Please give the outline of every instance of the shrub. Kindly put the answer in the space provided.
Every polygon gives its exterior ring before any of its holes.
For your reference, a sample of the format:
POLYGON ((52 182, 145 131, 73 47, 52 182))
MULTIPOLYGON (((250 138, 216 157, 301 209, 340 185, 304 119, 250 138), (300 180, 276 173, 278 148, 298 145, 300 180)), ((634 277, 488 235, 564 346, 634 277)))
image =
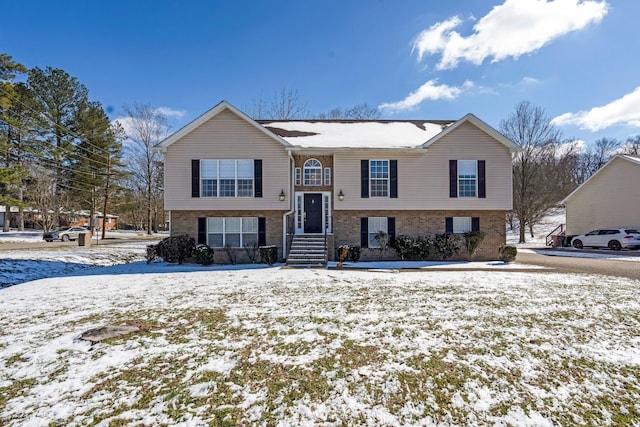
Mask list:
POLYGON ((436 234, 433 240, 433 246, 434 251, 433 255, 438 259, 443 260, 447 259, 458 253, 460 249, 460 241, 459 237, 453 234, 436 234))
POLYGON ((499 249, 499 259, 505 263, 508 263, 514 261, 517 255, 517 248, 513 246, 504 245, 506 246, 501 246, 499 249))
POLYGON ((396 251, 402 260, 424 260, 428 258, 431 252, 433 252, 432 247, 433 244, 431 239, 427 237, 419 237, 415 238, 404 235, 396 237, 393 247, 396 251))
POLYGON ((361 254, 361 247, 357 245, 353 245, 355 246, 349 246, 347 256, 347 260, 350 262, 357 262, 360 260, 361 254))
POLYGON ((195 247, 192 254, 192 257, 195 262, 202 265, 209 265, 213 264, 214 260, 214 249, 205 244, 200 244, 195 247))
POLYGON ((416 250, 416 239, 405 235, 400 235, 396 237, 393 247, 398 254, 401 260, 411 260, 416 259, 415 248, 416 250))
POLYGON ((469 255, 469 259, 472 259, 477 250, 477 249, 485 237, 485 233, 481 231, 470 231, 464 233, 464 241, 465 247, 469 255))
POLYGON ((277 261, 278 251, 276 246, 260 246, 259 249, 261 261, 269 265, 274 265, 277 261))
POLYGON ((244 249, 251 263, 255 263, 257 262, 259 253, 258 248, 259 247, 257 241, 252 243, 244 246, 244 249))
POLYGON ((190 257, 195 247, 195 240, 187 235, 180 235, 166 238, 159 242, 156 248, 156 254, 167 262, 172 263, 178 262, 181 265, 186 258, 190 257))
POLYGON ((147 245, 146 250, 146 257, 147 265, 158 258, 158 252, 157 250, 158 246, 157 244, 153 244, 151 245, 147 245))
POLYGON ((236 265, 237 261, 237 250, 229 245, 226 245, 224 248, 226 254, 227 254, 230 264, 235 265, 236 265))

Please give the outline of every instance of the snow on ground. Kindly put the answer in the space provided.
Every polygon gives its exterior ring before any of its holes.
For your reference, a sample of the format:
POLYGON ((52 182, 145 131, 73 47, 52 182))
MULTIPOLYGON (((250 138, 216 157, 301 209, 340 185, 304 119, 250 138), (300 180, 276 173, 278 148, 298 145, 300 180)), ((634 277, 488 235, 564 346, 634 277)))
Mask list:
POLYGON ((602 276, 554 274, 512 263, 355 263, 342 269, 310 270, 271 268, 263 265, 223 266, 174 265, 142 262, 146 241, 88 248, 64 247, 53 249, 0 251, 0 280, 21 281, 53 276, 0 290, 0 425, 167 425, 190 426, 231 424, 280 425, 567 425, 639 425, 640 417, 640 281, 602 276), (143 332, 92 345, 77 338, 87 329, 125 323, 142 326, 143 332))
POLYGON ((557 207, 559 208, 552 209, 539 223, 534 226, 534 237, 532 237, 528 229, 526 230, 525 243, 519 243, 519 236, 518 221, 514 219, 514 227, 511 229, 507 223, 507 244, 515 246, 518 248, 542 247, 546 247, 546 236, 555 230, 560 224, 566 224, 566 211, 564 207, 557 207))
POLYGON ((45 279, 0 289, 0 425, 180 425, 429 425, 637 425, 640 419, 640 282, 621 278, 510 271, 418 271, 394 274, 367 271, 282 269, 278 268, 234 269, 137 263, 85 270, 93 274, 45 279), (87 329, 126 322, 142 326, 144 332, 92 345, 76 338, 87 329))
MULTIPOLYGON (((17 231, 16 229, 6 232, 0 231, 0 250, 3 243, 28 243, 41 242, 43 234, 42 230, 33 230, 17 231)), ((106 239, 120 239, 140 237, 146 236, 144 232, 132 230, 108 230, 106 233, 106 239)), ((154 235, 159 238, 168 237, 168 232, 161 232, 154 235)), ((93 238, 95 241, 95 236, 93 238)))
POLYGON ((90 269, 99 266, 108 266, 145 260, 145 246, 154 242, 147 241, 143 242, 111 244, 94 246, 90 248, 84 247, 69 247, 41 248, 26 250, 2 250, 0 245, 0 288, 42 278, 67 276, 79 270, 90 269))

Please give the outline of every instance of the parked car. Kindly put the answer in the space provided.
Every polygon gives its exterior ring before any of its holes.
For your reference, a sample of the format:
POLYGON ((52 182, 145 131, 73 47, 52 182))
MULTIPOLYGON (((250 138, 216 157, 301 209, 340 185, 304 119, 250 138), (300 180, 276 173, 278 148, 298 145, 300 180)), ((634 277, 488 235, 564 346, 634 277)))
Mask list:
POLYGON ((50 242, 57 240, 67 241, 74 240, 78 239, 80 233, 87 233, 91 231, 85 227, 61 227, 56 230, 43 233, 43 240, 50 242))
POLYGON ((573 247, 580 249, 584 247, 592 247, 594 248, 607 247, 613 250, 619 250, 623 248, 628 248, 635 249, 640 248, 640 231, 629 228, 609 228, 594 230, 586 234, 574 236, 572 240, 573 247))

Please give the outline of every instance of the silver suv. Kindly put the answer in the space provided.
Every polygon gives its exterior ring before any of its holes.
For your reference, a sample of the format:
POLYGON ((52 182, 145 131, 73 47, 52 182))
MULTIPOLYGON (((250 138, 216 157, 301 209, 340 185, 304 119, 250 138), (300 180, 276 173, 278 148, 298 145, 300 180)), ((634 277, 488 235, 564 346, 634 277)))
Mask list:
POLYGON ((594 230, 586 234, 574 236, 572 240, 572 244, 574 248, 581 249, 584 247, 591 247, 595 248, 606 247, 613 250, 619 250, 623 248, 628 248, 635 249, 640 248, 640 231, 630 228, 608 228, 594 230))

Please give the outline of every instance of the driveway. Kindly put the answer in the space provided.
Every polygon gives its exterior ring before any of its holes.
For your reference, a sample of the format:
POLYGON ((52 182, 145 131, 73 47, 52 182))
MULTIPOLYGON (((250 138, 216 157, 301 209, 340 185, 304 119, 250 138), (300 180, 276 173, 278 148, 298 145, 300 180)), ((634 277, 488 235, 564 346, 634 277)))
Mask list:
MULTIPOLYGON (((629 261, 612 259, 594 258, 583 258, 570 256, 552 255, 544 253, 551 251, 547 249, 532 249, 533 252, 529 252, 519 251, 516 260, 517 263, 543 266, 558 272, 567 273, 594 274, 622 277, 640 280, 640 259, 637 261, 629 261)), ((639 251, 621 251, 613 253, 616 255, 623 255, 631 257, 640 257, 639 251)), ((583 251, 586 253, 593 251, 583 251)), ((553 250, 554 253, 559 250, 553 250)))

